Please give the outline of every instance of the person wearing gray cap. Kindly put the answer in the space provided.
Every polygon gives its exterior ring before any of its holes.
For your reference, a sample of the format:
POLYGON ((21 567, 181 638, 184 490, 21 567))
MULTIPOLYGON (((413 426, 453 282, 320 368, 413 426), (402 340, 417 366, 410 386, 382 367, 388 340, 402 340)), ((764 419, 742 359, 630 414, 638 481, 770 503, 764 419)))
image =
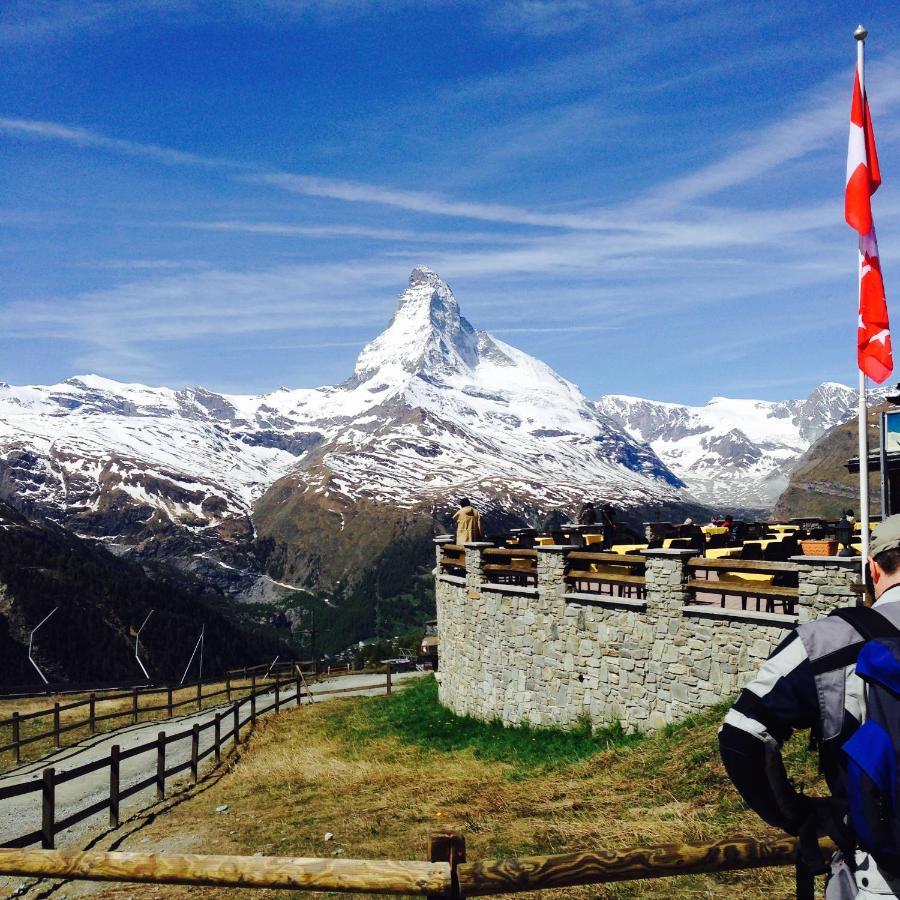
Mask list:
POLYGON ((867 605, 834 610, 830 616, 798 626, 773 652, 727 714, 719 735, 720 752, 728 775, 749 806, 770 824, 798 836, 797 895, 802 900, 813 900, 815 875, 830 871, 825 894, 826 900, 841 900, 900 897, 900 794, 897 775, 900 750, 900 515, 885 518, 872 535, 866 581, 867 605), (798 793, 788 778, 782 759, 782 745, 795 730, 808 730, 819 751, 820 765, 832 796, 823 799, 798 793), (817 835, 826 832, 840 848, 827 867, 818 848, 817 835))

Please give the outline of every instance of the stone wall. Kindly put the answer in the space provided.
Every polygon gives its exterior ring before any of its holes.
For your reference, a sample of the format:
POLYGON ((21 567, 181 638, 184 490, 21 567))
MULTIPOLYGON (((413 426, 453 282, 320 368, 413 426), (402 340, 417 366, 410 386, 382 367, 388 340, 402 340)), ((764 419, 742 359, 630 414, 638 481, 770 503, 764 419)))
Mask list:
POLYGON ((689 576, 685 564, 692 551, 660 550, 646 551, 646 597, 641 600, 571 592, 564 580, 566 547, 537 547, 538 587, 517 587, 487 583, 481 571, 481 544, 466 545, 466 577, 436 574, 440 662, 439 691, 441 702, 458 713, 510 723, 569 726, 586 716, 597 725, 618 720, 628 727, 656 728, 735 695, 789 630, 838 606, 858 602, 850 584, 859 579, 858 560, 796 557, 800 598, 796 615, 739 611, 694 603, 684 585, 689 576))

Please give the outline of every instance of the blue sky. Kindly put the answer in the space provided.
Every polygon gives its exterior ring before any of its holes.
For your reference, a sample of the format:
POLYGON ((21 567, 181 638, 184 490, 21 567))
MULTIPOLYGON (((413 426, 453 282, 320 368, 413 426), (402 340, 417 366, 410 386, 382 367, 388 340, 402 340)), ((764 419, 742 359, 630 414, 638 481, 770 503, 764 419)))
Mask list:
POLYGON ((359 348, 385 326, 413 265, 428 264, 449 280, 469 321, 551 364, 592 396, 615 391, 680 402, 703 402, 713 394, 778 399, 804 395, 821 380, 855 381, 856 242, 841 217, 855 24, 869 27, 867 81, 885 182, 874 204, 889 302, 900 284, 900 10, 894 2, 703 2, 699 0, 368 0, 6 0, 0 7, 0 380, 46 384, 83 371, 148 383, 245 392, 333 383, 348 377, 359 348))

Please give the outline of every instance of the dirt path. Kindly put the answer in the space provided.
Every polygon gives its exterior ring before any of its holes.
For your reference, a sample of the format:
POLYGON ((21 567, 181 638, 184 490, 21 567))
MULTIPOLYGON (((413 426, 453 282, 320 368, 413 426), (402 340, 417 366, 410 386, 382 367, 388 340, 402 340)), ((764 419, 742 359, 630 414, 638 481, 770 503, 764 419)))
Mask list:
MULTIPOLYGON (((123 753, 133 747, 155 740, 160 732, 173 734, 213 720, 217 713, 231 708, 226 704, 162 722, 152 721, 101 734, 0 776, 0 788, 40 779, 43 770, 52 766, 58 775, 89 762, 109 757, 111 746, 118 743, 123 753)), ((56 821, 109 796, 109 768, 104 768, 56 787, 56 821)), ((0 843, 39 829, 41 824, 41 794, 30 794, 0 802, 0 843)), ((361 674, 346 676, 310 685, 312 697, 338 688, 349 690, 339 696, 361 696, 381 694, 385 689, 384 675, 361 674)), ((156 772, 156 747, 149 747, 146 751, 121 763, 120 788, 124 790, 156 772)), ((83 838, 105 821, 108 811, 104 811, 59 833, 56 840, 58 848, 83 843, 83 838)), ((120 812, 122 819, 156 801, 155 788, 152 784, 121 803, 120 812)), ((168 744, 166 750, 166 767, 170 768, 190 760, 192 739, 188 736, 168 744)), ((296 693, 292 688, 281 691, 281 706, 286 709, 296 706, 296 693)), ((200 732, 200 754, 213 744, 213 728, 200 732)), ((275 694, 269 692, 258 697, 257 708, 271 706, 275 694)), ((410 672, 393 675, 394 681, 401 682, 422 673, 410 672)), ((229 716, 222 723, 223 733, 230 729, 231 721, 229 716)), ((215 758, 211 754, 200 766, 207 769, 215 758)), ((249 724, 241 731, 247 732, 249 724)))

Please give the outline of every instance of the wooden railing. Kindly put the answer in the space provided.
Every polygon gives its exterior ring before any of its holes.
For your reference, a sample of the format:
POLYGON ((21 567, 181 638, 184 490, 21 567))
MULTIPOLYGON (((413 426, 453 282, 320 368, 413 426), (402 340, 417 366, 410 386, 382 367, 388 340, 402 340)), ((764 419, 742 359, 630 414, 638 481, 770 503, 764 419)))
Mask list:
POLYGON ((537 555, 535 550, 531 549, 487 548, 482 551, 482 572, 489 583, 501 583, 519 586, 537 586, 537 555))
MULTIPOLYGON (((137 724, 142 716, 172 718, 176 710, 195 704, 198 711, 204 703, 224 696, 226 702, 231 702, 233 693, 255 690, 257 681, 266 679, 266 671, 270 664, 232 670, 224 679, 213 679, 178 685, 135 687, 128 691, 92 692, 85 698, 66 703, 55 702, 52 707, 24 713, 14 711, 9 718, 0 719, 0 730, 9 729, 10 741, 0 745, 0 753, 13 752, 16 764, 22 760, 22 748, 43 741, 52 741, 51 752, 62 747, 62 735, 86 728, 89 735, 94 735, 103 724, 117 720, 137 724), (48 729, 32 734, 23 735, 23 724, 49 719, 48 729), (98 712, 98 705, 121 702, 128 701, 119 708, 104 712, 98 712), (63 715, 82 708, 85 712, 82 717, 63 722, 63 715), (163 702, 153 703, 153 698, 160 698, 163 702), (241 678, 250 684, 239 684, 241 678), (204 687, 217 689, 204 692, 204 687), (187 697, 175 698, 186 693, 187 697)), ((290 673, 298 663, 286 660, 275 672, 290 673)))
MULTIPOLYGON (((456 898, 518 893, 526 891, 623 881, 794 865, 798 848, 797 839, 785 836, 764 841, 741 837, 710 843, 669 844, 619 850, 598 849, 552 855, 467 862, 463 835, 441 834, 431 837, 428 862, 413 860, 366 860, 321 858, 217 856, 192 854, 165 855, 148 853, 0 849, 0 875, 76 880, 248 888, 273 888, 325 892, 371 893, 456 898)), ((827 839, 819 843, 824 860, 836 847, 827 839)))
MULTIPOLYGON (((124 750, 117 744, 113 745, 108 756, 62 772, 50 767, 44 768, 38 778, 0 789, 0 802, 32 794, 40 796, 41 829, 2 841, 0 847, 23 848, 39 842, 44 849, 54 847, 56 834, 103 811, 109 810, 111 827, 119 827, 120 802, 155 785, 157 801, 164 799, 167 779, 189 770, 192 784, 197 782, 199 763, 214 754, 216 767, 221 763, 223 747, 230 741, 234 750, 240 740, 242 727, 249 726, 251 732, 258 716, 271 711, 277 712, 283 704, 293 699, 299 704, 304 697, 316 698, 370 689, 379 685, 366 685, 317 691, 312 694, 303 690, 307 683, 299 666, 291 676, 276 675, 272 680, 253 687, 247 696, 235 701, 229 709, 218 711, 209 721, 172 734, 160 731, 155 739, 124 750), (56 816, 56 787, 105 769, 109 769, 109 792, 107 796, 61 819, 56 816), (125 788, 121 787, 120 768, 122 762, 153 751, 157 753, 154 773, 125 788), (167 746, 188 738, 192 741, 189 760, 170 767, 166 766, 167 746), (210 730, 212 734, 210 746, 200 751, 200 735, 210 730), (260 708, 257 703, 259 697, 272 693, 272 703, 260 708), (282 696, 283 687, 293 685, 292 695, 282 696)), ((392 669, 388 666, 377 670, 386 676, 385 690, 388 695, 392 690, 392 669)))
POLYGON ((577 592, 607 594, 614 597, 644 599, 646 591, 646 557, 638 554, 623 554, 583 551, 570 551, 566 557, 566 581, 577 592))
POLYGON ((780 603, 783 613, 794 615, 799 598, 797 565, 789 562, 763 561, 736 559, 710 559, 703 557, 691 557, 686 566, 691 577, 686 584, 696 603, 702 602, 702 595, 718 596, 723 608, 728 596, 739 598, 742 610, 746 610, 748 600, 755 600, 756 610, 760 611, 761 603, 765 602, 765 612, 774 614, 776 605, 780 603), (705 572, 705 577, 699 579, 697 572, 705 572))
POLYGON ((465 549, 462 545, 454 544, 441 544, 440 572, 453 575, 465 575, 465 549))

